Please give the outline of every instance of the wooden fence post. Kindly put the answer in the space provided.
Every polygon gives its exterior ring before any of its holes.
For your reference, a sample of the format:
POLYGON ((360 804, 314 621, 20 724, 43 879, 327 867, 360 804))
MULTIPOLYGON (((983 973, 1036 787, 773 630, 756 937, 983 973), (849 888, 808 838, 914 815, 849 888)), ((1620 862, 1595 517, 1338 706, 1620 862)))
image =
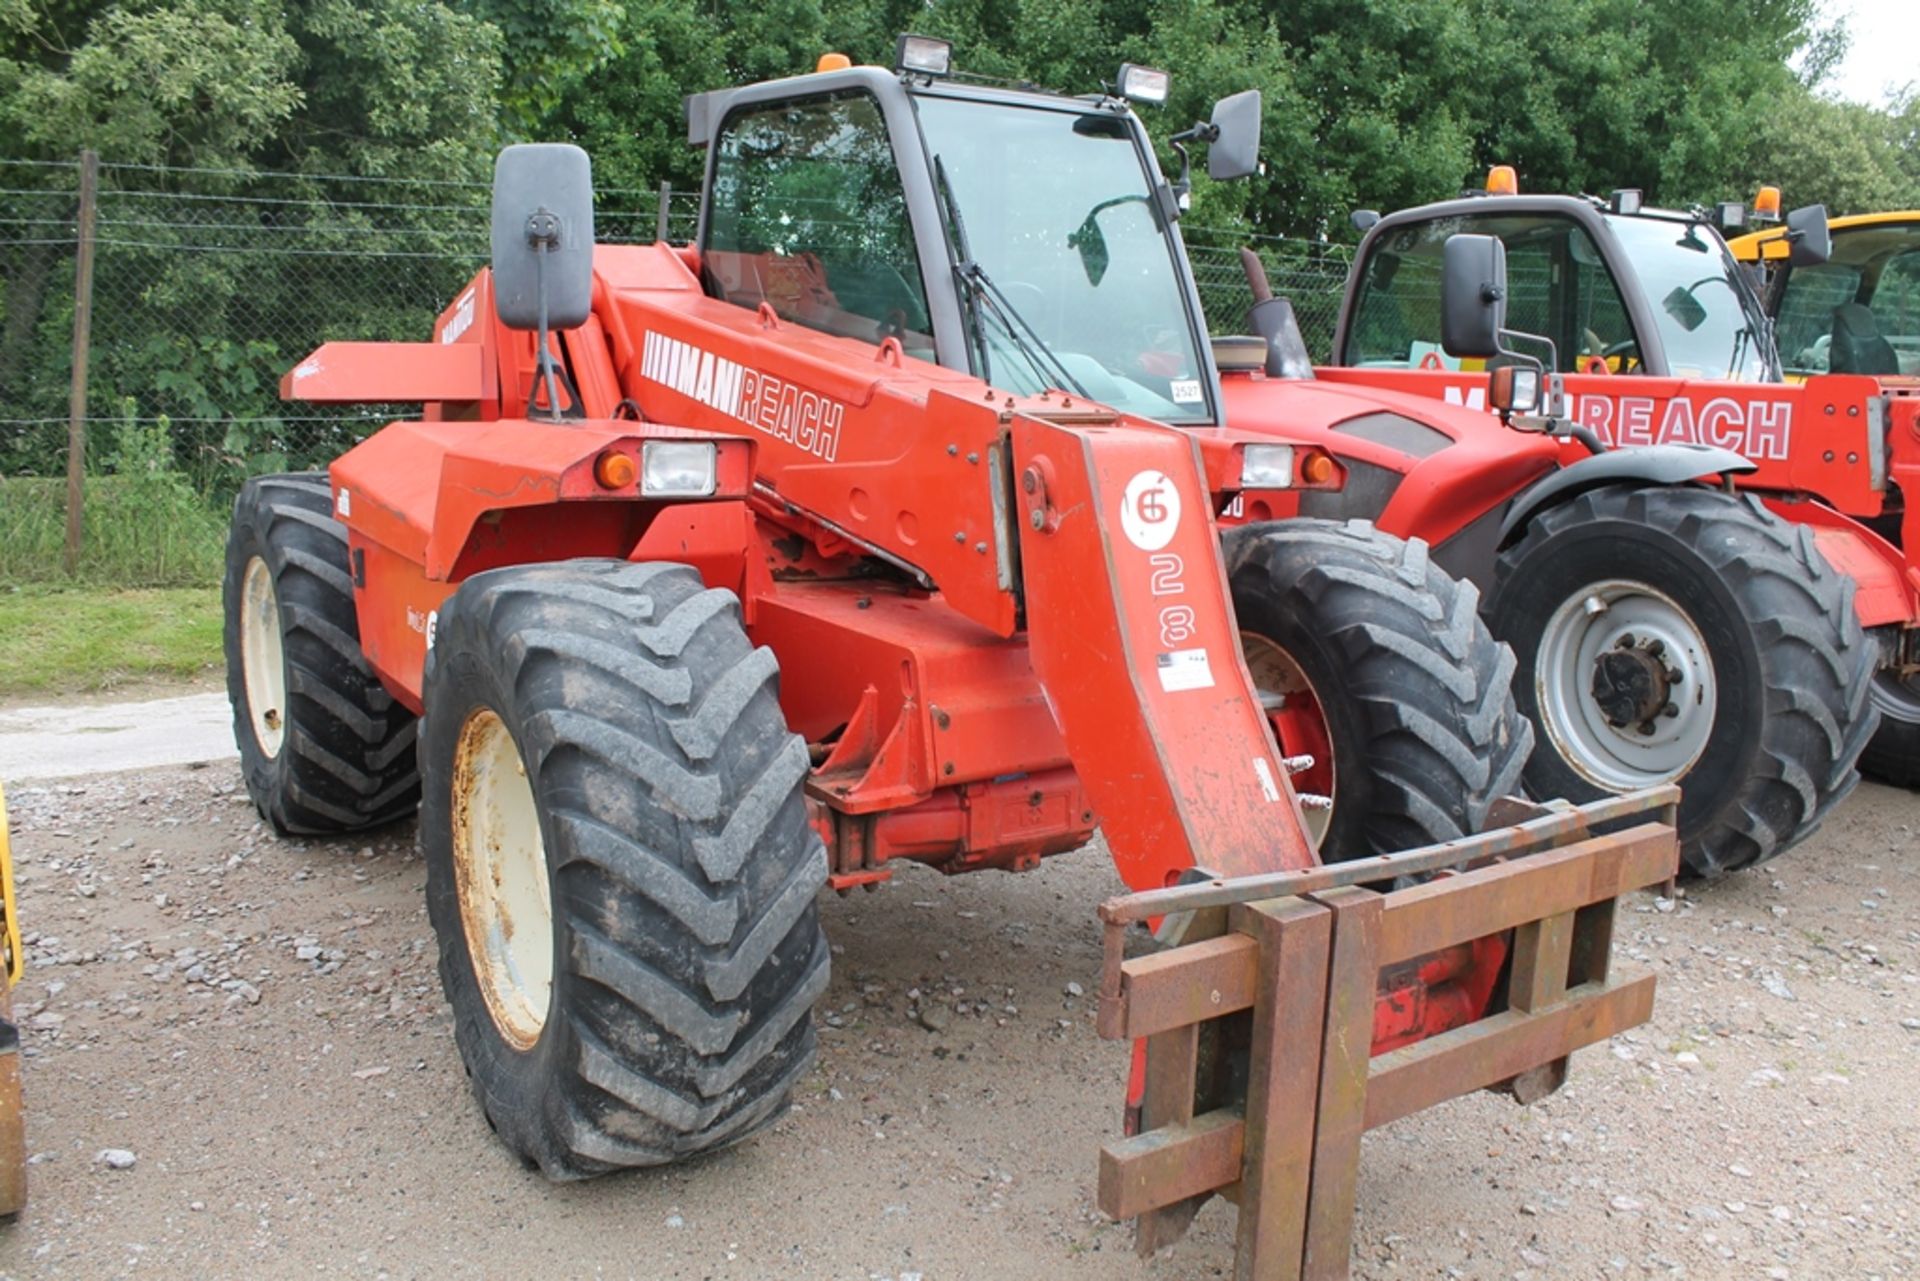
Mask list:
POLYGON ((89 148, 80 154, 79 200, 67 467, 67 498, 64 567, 69 577, 77 573, 82 543, 89 353, 97 204, 98 154, 89 148))

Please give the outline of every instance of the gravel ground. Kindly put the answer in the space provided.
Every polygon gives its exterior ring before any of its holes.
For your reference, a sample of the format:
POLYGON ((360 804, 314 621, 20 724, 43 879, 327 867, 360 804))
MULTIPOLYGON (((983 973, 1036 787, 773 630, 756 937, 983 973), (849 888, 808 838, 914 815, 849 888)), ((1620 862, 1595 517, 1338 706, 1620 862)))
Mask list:
MULTIPOLYGON (((877 893, 824 900, 836 961, 817 1067, 787 1118, 744 1147, 673 1169, 556 1187, 525 1171, 493 1141, 468 1094, 439 994, 410 827, 337 842, 277 841, 259 825, 230 762, 9 789, 30 969, 15 997, 25 1025, 31 1204, 0 1236, 0 1274, 23 1276, 496 1275, 948 1281, 955 1278, 1198 1278, 1231 1271, 1232 1211, 1216 1201, 1183 1243, 1149 1263, 1092 1206, 1095 1145, 1116 1127, 1127 1052, 1094 1037, 1091 1020, 1099 957, 1093 905, 1118 884, 1097 849, 1054 861, 1033 875, 942 878, 911 869, 877 893)), ((1358 1277, 1920 1277, 1920 891, 1912 796, 1866 785, 1811 843, 1770 867, 1669 903, 1638 896, 1622 918, 1621 948, 1661 977, 1654 1022, 1577 1056, 1570 1088, 1530 1110, 1481 1094, 1400 1122, 1367 1137, 1353 1269, 1358 1277)))

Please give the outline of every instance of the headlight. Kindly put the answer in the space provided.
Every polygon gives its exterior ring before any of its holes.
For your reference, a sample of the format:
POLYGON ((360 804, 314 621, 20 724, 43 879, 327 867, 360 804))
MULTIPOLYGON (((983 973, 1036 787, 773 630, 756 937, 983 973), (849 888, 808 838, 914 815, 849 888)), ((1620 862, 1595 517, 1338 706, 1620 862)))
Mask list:
POLYGON ((951 64, 951 43, 940 39, 910 34, 903 34, 898 37, 896 47, 896 70, 936 77, 949 75, 951 64))
POLYGON ((1170 93, 1170 74, 1163 70, 1130 63, 1122 63, 1117 80, 1117 88, 1120 97, 1133 101, 1158 105, 1165 103, 1170 93))
POLYGON ((687 497, 712 495, 716 488, 716 446, 711 442, 649 440, 642 443, 641 493, 648 497, 687 497))
POLYGON ((1243 448, 1241 482, 1242 489, 1289 489, 1293 483, 1294 448, 1290 445, 1278 444, 1249 444, 1243 448))

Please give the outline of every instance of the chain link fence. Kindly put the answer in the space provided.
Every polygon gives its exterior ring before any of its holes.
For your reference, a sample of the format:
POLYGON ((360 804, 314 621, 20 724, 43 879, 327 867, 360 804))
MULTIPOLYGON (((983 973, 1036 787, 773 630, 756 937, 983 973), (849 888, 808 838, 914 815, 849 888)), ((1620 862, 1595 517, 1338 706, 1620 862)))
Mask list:
MULTIPOLYGON (((76 332, 84 164, 0 159, 0 583, 59 576, 33 531, 63 523, 70 419, 82 396, 88 530, 103 527, 90 510, 128 470, 166 471, 216 516, 248 474, 320 466, 409 406, 289 406, 277 397, 280 376, 312 348, 328 340, 422 340, 439 312, 488 257, 488 181, 457 182, 156 167, 99 162, 95 174, 90 322, 76 332), (85 348, 85 380, 73 378, 77 346, 85 348)), ((1245 243, 1260 250, 1276 291, 1292 297, 1311 351, 1326 355, 1349 259, 1344 247, 1188 227, 1185 233, 1204 305, 1215 332, 1239 331, 1252 298, 1236 252, 1245 243)), ((596 234, 608 242, 688 241, 696 234, 699 194, 664 189, 599 189, 596 234)))

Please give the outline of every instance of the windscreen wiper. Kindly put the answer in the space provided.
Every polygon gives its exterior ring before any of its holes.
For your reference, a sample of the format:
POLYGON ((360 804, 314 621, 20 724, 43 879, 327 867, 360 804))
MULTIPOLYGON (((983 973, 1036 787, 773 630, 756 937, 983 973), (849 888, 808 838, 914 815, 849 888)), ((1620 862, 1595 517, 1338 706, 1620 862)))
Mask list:
POLYGON ((970 253, 964 226, 941 157, 934 157, 935 177, 952 235, 956 259, 953 271, 967 294, 970 334, 980 359, 982 380, 992 383, 988 349, 979 321, 983 310, 990 311, 1011 342, 1033 370, 1044 378, 1058 379, 1058 385, 1090 400, 1094 399, 1079 380, 1073 376, 970 253))
POLYGON ((1059 387, 1071 390, 1086 399, 1094 399, 1014 306, 978 263, 970 261, 958 265, 956 269, 973 289, 976 302, 985 301, 1003 330, 1032 368, 1044 377, 1057 378, 1059 387))
MULTIPOLYGON (((964 226, 946 174, 943 158, 936 155, 934 159, 934 173, 937 189, 950 233, 951 248, 955 259, 955 277, 963 284, 967 283, 961 267, 973 263, 964 226)), ((989 352, 980 324, 979 309, 975 294, 969 288, 966 293, 968 337, 978 358, 982 381, 992 382, 989 352)))

